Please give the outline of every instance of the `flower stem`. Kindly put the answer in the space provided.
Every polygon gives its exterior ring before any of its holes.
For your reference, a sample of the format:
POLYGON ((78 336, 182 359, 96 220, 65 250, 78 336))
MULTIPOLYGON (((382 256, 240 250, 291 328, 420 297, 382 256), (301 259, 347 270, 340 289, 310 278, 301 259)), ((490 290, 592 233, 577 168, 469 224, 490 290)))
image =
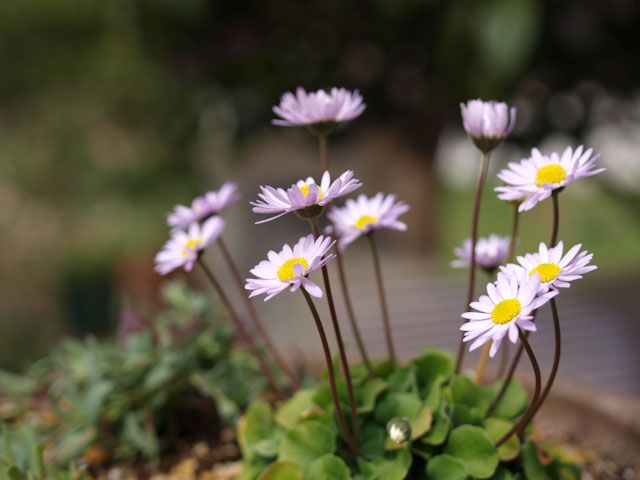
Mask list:
MULTIPOLYGON (((515 251, 515 247, 517 239, 519 220, 519 216, 518 205, 515 205, 509 246, 508 253, 506 259, 506 263, 512 262, 515 251)), ((488 359, 492 342, 488 341, 484 346, 477 364, 476 367, 475 383, 480 384, 482 380, 488 359)), ((509 344, 506 341, 504 348, 509 344)), ((506 353, 502 354, 506 356, 506 353)))
MULTIPOLYGON (((340 327, 338 321, 334 302, 327 268, 325 264, 321 268, 331 319, 339 351, 342 368, 345 376, 350 410, 351 410, 351 420, 353 429, 356 439, 360 439, 360 427, 357 415, 357 407, 348 360, 345 349, 340 327)), ((320 234, 319 228, 317 222, 317 218, 314 217, 309 220, 314 237, 318 238, 320 234)))
MULTIPOLYGON (((514 357, 504 382, 498 394, 487 411, 491 412, 501 399, 506 391, 509 384, 512 379, 521 357, 523 350, 523 346, 521 343, 514 357)), ((553 212, 553 217, 552 230, 550 242, 550 248, 556 245, 559 228, 559 206, 558 197, 559 191, 555 190, 552 194, 553 212)), ((535 323, 535 318, 537 314, 537 310, 533 314, 533 320, 535 323)))
MULTIPOLYGON (((478 232, 479 217, 482 194, 483 187, 485 182, 490 157, 490 153, 481 153, 481 165, 476 187, 471 226, 471 260, 469 270, 469 276, 466 302, 464 307, 466 311, 474 296, 476 264, 476 247, 478 232)), ((463 339, 463 335, 461 333, 456 363, 455 372, 459 373, 461 369, 464 357, 465 351, 463 339)))
POLYGON ((221 236, 219 237, 218 244, 238 289, 246 306, 254 325, 258 331, 272 357, 279 367, 285 373, 294 389, 298 389, 300 386, 298 379, 276 346, 264 325, 255 306, 249 297, 244 287, 242 277, 239 270, 221 236))
POLYGON ((532 420, 546 399, 554 383, 560 362, 561 352, 561 331, 557 306, 554 297, 550 301, 554 327, 555 344, 554 357, 552 366, 549 378, 541 394, 536 407, 531 416, 531 420, 532 420))
POLYGON ((328 149, 328 145, 327 134, 321 134, 317 135, 319 147, 319 152, 321 168, 321 176, 326 171, 330 171, 330 168, 327 151, 328 149))
POLYGON ((372 232, 367 235, 366 236, 369 242, 373 259, 376 279, 380 302, 381 309, 386 342, 390 359, 393 365, 397 365, 397 358, 396 356, 390 323, 388 307, 382 273, 378 249, 372 232))
POLYGON ((354 312, 346 277, 342 255, 337 245, 334 248, 338 270, 340 284, 345 303, 347 313, 360 355, 369 375, 373 375, 373 370, 370 361, 354 312))
POLYGON ((222 288, 219 282, 211 270, 201 258, 198 262, 220 299, 226 309, 238 332, 247 345, 250 350, 257 360, 261 370, 278 396, 284 397, 284 392, 278 385, 275 378, 272 373, 267 362, 257 347, 252 337, 250 336, 228 297, 222 288))
POLYGON ((342 410, 337 390, 335 373, 326 334, 317 310, 308 292, 302 286, 300 289, 310 309, 316 325, 321 341, 327 367, 332 398, 335 408, 337 418, 344 435, 346 441, 353 454, 357 456, 361 455, 360 451, 346 423, 342 410))
POLYGON ((527 409, 520 419, 507 433, 496 442, 495 447, 498 448, 512 437, 510 436, 519 434, 527 425, 531 419, 537 407, 540 392, 541 378, 540 369, 536 358, 530 346, 526 336, 519 328, 519 334, 520 340, 529 357, 534 371, 535 381, 534 393, 527 409))

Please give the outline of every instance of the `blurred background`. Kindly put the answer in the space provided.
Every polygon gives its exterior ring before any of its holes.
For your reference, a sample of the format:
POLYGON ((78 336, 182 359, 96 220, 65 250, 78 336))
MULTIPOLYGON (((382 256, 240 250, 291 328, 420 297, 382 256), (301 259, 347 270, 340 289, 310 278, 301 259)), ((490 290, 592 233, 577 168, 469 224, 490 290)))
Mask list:
MULTIPOLYGON (((294 216, 260 227, 248 207, 260 184, 289 185, 300 177, 318 173, 316 144, 304 130, 273 127, 271 109, 283 92, 301 85, 310 90, 340 86, 361 91, 368 106, 362 117, 332 135, 329 154, 336 172, 354 168, 368 195, 380 190, 396 192, 413 207, 406 216, 409 232, 383 234, 384 261, 398 343, 406 356, 427 345, 455 348, 466 273, 450 271, 451 249, 467 237, 478 158, 460 125, 459 103, 469 98, 498 98, 518 107, 517 129, 492 159, 493 172, 538 146, 545 152, 583 143, 599 152, 607 173, 572 185, 562 196, 561 238, 594 251, 599 269, 564 295, 566 344, 563 375, 621 391, 640 393, 639 371, 628 367, 640 362, 634 340, 640 268, 640 5, 635 0, 376 0, 371 2, 275 0, 112 0, 105 2, 70 0, 0 1, 0 368, 18 369, 42 355, 64 335, 103 334, 113 331, 123 307, 151 317, 156 312, 160 279, 152 270, 153 255, 166 239, 165 212, 230 179, 239 181, 244 199, 229 212, 229 241, 244 273, 269 250, 306 232, 294 216)), ((355 245, 347 260, 358 313, 373 349, 382 353, 382 335, 366 245, 355 245)), ((283 298, 261 306, 280 342, 298 352, 317 345, 299 299, 283 298)), ((511 210, 491 192, 497 182, 493 174, 485 192, 480 234, 509 233, 511 210)), ((550 232, 550 204, 544 203, 522 218, 521 251, 536 247, 550 232)), ((549 323, 536 340, 544 356, 552 349, 549 323)))

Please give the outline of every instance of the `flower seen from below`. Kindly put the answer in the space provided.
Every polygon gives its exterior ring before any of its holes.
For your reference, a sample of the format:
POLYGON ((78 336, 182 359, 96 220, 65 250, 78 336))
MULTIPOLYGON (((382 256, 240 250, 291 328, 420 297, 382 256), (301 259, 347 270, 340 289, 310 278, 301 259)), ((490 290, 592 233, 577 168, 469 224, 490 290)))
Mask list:
POLYGON ((511 133, 515 125, 516 115, 516 111, 515 107, 509 107, 505 102, 487 101, 476 99, 460 105, 464 128, 479 150, 486 153, 494 149, 504 139, 511 133))
POLYGON ((498 173, 498 177, 508 185, 497 187, 496 191, 500 192, 499 198, 508 199, 515 196, 526 197, 520 205, 519 210, 524 211, 530 210, 538 203, 551 196, 552 192, 564 188, 580 178, 591 176, 603 172, 605 168, 597 168, 595 164, 596 156, 592 156, 592 149, 583 150, 583 145, 574 150, 568 146, 561 155, 556 152, 544 156, 538 149, 533 149, 530 157, 519 162, 510 162, 507 168, 498 173))
POLYGON ((468 321, 459 328, 464 332, 463 342, 473 341, 469 349, 472 351, 491 340, 490 357, 494 357, 506 335, 512 343, 517 343, 519 335, 518 328, 527 331, 536 331, 536 327, 532 320, 532 313, 559 293, 553 289, 546 292, 540 292, 540 278, 537 273, 529 276, 523 272, 510 271, 498 273, 497 282, 487 284, 487 295, 482 295, 477 302, 470 303, 472 310, 461 315, 468 321))
POLYGON ((268 260, 263 260, 250 271, 256 278, 247 278, 245 288, 251 292, 249 297, 266 294, 265 302, 287 289, 294 292, 302 286, 311 296, 322 297, 322 289, 308 278, 309 274, 325 265, 335 255, 327 254, 335 243, 330 237, 320 236, 315 240, 312 234, 302 238, 292 247, 285 243, 281 252, 269 251, 267 256, 268 260))
POLYGON ((223 209, 238 201, 240 197, 236 182, 225 182, 219 190, 208 192, 202 196, 195 198, 192 202, 190 207, 182 205, 177 205, 167 218, 167 224, 174 229, 184 229, 188 227, 192 224, 203 220, 214 215, 218 215, 223 209))
MULTIPOLYGON (((504 262, 509 252, 510 241, 510 237, 506 236, 500 236, 496 234, 492 234, 488 237, 482 237, 478 238, 475 249, 476 261, 476 265, 489 272, 491 272, 504 262)), ((468 268, 471 263, 471 239, 466 239, 460 247, 456 247, 453 251, 457 258, 450 263, 452 268, 468 268)))
POLYGON ((370 198, 364 195, 360 195, 355 199, 348 199, 343 207, 331 209, 327 215, 332 225, 332 231, 339 237, 338 246, 343 249, 362 235, 368 234, 376 230, 387 229, 403 231, 407 230, 407 225, 399 220, 399 216, 407 212, 410 208, 406 203, 399 201, 394 194, 385 195, 381 192, 370 198))
POLYGON ((215 216, 208 219, 201 225, 197 223, 192 223, 186 231, 180 230, 171 233, 171 237, 165 244, 159 253, 155 256, 155 270, 163 276, 178 268, 182 267, 185 271, 190 272, 203 249, 204 250, 220 236, 225 227, 225 222, 220 216, 215 216))
POLYGON ((352 171, 346 171, 337 179, 332 182, 329 172, 324 172, 319 186, 312 177, 297 182, 286 190, 269 186, 261 186, 258 200, 251 203, 253 212, 273 216, 255 223, 263 223, 273 220, 291 212, 296 212, 303 217, 310 218, 320 214, 323 206, 337 198, 348 194, 359 188, 362 184, 354 175, 352 171))

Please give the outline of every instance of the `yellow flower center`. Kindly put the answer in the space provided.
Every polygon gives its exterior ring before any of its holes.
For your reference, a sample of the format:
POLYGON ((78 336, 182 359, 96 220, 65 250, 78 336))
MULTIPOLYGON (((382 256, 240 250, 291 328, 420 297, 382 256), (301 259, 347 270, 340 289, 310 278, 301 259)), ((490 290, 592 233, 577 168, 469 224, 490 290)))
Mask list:
POLYGON ((494 323, 499 324, 505 324, 511 321, 520 314, 521 309, 521 305, 519 299, 509 299, 500 302, 496 305, 491 313, 491 318, 494 323))
POLYGON ((296 257, 288 260, 279 268, 277 272, 278 278, 282 281, 288 281, 294 278, 296 274, 294 270, 294 266, 301 265, 305 271, 308 269, 308 263, 305 258, 300 257, 296 257))
POLYGON ((181 252, 183 256, 187 256, 188 255, 194 251, 197 250, 198 247, 203 244, 203 240, 200 236, 195 238, 190 238, 187 242, 185 246, 183 247, 182 252, 181 252))
POLYGON ((376 224, 378 221, 378 217, 366 215, 359 217, 359 219, 354 223, 354 226, 360 230, 364 230, 368 225, 372 224, 376 224))
POLYGON ((537 172, 535 181, 537 186, 541 187, 546 184, 554 184, 559 183, 567 179, 567 173, 565 169, 561 166, 557 164, 551 164, 543 167, 539 168, 537 172))
POLYGON ((553 263, 542 263, 530 272, 530 276, 537 272, 540 277, 541 282, 545 283, 554 280, 561 271, 561 267, 553 263))
MULTIPOLYGON (((309 189, 311 184, 307 184, 302 184, 304 185, 298 187, 301 192, 305 198, 307 197, 309 193, 309 189)), ((322 200, 324 196, 324 194, 322 190, 319 186, 317 186, 318 192, 318 201, 322 200)))

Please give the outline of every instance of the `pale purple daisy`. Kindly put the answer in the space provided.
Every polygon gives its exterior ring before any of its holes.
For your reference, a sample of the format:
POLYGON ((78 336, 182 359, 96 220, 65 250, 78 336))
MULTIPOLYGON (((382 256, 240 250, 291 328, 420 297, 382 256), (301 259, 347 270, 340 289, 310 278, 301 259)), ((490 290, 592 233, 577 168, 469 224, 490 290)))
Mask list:
POLYGON ((319 186, 311 176, 304 180, 300 180, 286 190, 269 186, 260 186, 261 191, 258 195, 260 199, 251 203, 253 212, 257 213, 274 215, 268 219, 256 222, 258 224, 273 220, 291 212, 296 212, 307 217, 316 216, 322 211, 322 207, 337 198, 348 194, 362 186, 362 182, 355 178, 353 172, 349 170, 343 173, 339 178, 332 182, 329 172, 324 172, 319 186))
POLYGON ((507 186, 497 187, 496 191, 501 191, 502 199, 519 195, 526 197, 519 206, 519 211, 527 211, 550 196, 554 190, 562 189, 577 179, 594 175, 603 172, 606 168, 596 168, 595 161, 598 156, 592 156, 592 149, 584 150, 582 145, 575 150, 571 147, 567 147, 561 155, 554 151, 548 156, 543 154, 537 149, 533 148, 531 157, 523 160, 518 163, 512 162, 498 174, 499 178, 507 184, 507 186))
POLYGON ((315 240, 312 234, 300 239, 292 248, 286 243, 280 252, 268 251, 268 260, 263 260, 250 271, 258 278, 247 278, 245 288, 251 291, 249 297, 266 294, 265 302, 287 289, 294 292, 301 287, 314 297, 323 297, 322 289, 308 278, 309 273, 320 268, 335 256, 327 253, 335 243, 330 237, 320 236, 315 240))
POLYGON ((491 340, 490 356, 494 357, 498 350, 504 337, 508 335, 510 341, 515 344, 519 338, 518 330, 536 331, 532 313, 559 293, 554 290, 540 292, 540 276, 536 273, 528 277, 524 272, 510 271, 498 273, 497 282, 487 284, 487 295, 482 295, 477 302, 471 302, 470 307, 477 311, 465 312, 462 317, 469 320, 459 328, 466 333, 463 338, 464 342, 473 341, 470 347, 470 352, 491 340))
POLYGON ((570 287, 571 282, 582 278, 584 274, 597 269, 596 265, 589 265, 594 255, 585 250, 580 251, 581 244, 574 245, 563 256, 564 246, 562 240, 554 247, 549 248, 544 243, 540 243, 538 252, 516 257, 519 265, 510 264, 502 268, 506 271, 523 268, 528 276, 537 273, 540 277, 540 288, 544 290, 570 287))
POLYGON ((387 229, 402 231, 406 231, 407 225, 397 218, 409 210, 409 206, 405 203, 397 200, 396 195, 390 194, 385 196, 381 191, 374 196, 369 198, 365 195, 361 195, 356 199, 348 199, 344 207, 331 209, 327 216, 332 224, 332 231, 339 237, 338 246, 343 249, 362 235, 368 234, 376 230, 387 229))
POLYGON ((279 106, 273 106, 273 112, 282 118, 272 120, 273 124, 283 126, 312 126, 325 123, 329 129, 338 123, 352 120, 361 115, 366 107, 360 94, 357 90, 352 92, 343 88, 332 88, 330 93, 320 90, 313 92, 306 92, 304 88, 298 87, 295 94, 288 92, 282 95, 279 106))
POLYGON ((190 272, 194 264, 199 257, 200 253, 204 250, 220 236, 225 227, 225 222, 220 216, 215 216, 208 219, 201 225, 197 223, 192 223, 186 231, 180 230, 172 232, 171 237, 165 244, 159 253, 155 256, 155 270, 162 275, 165 275, 177 268, 183 267, 185 271, 190 272))
POLYGON ((236 183, 228 181, 223 184, 218 191, 210 191, 203 195, 195 198, 192 202, 190 207, 182 205, 177 205, 167 218, 167 224, 174 229, 185 229, 194 223, 199 222, 207 218, 220 213, 223 209, 239 200, 240 194, 236 183))
POLYGON ((506 103, 493 101, 484 101, 478 99, 474 100, 469 100, 466 104, 462 103, 460 105, 463 123, 465 129, 476 145, 480 150, 486 153, 496 147, 505 138, 511 133, 515 125, 516 113, 515 107, 509 107, 506 103))
MULTIPOLYGON (((509 253, 510 237, 506 236, 500 236, 496 234, 492 234, 488 237, 482 237, 477 239, 476 246, 476 265, 490 272, 503 263, 509 253)), ((463 243, 461 247, 456 247, 453 251, 457 258, 450 263, 451 268, 468 268, 471 263, 471 239, 466 239, 463 243)))

